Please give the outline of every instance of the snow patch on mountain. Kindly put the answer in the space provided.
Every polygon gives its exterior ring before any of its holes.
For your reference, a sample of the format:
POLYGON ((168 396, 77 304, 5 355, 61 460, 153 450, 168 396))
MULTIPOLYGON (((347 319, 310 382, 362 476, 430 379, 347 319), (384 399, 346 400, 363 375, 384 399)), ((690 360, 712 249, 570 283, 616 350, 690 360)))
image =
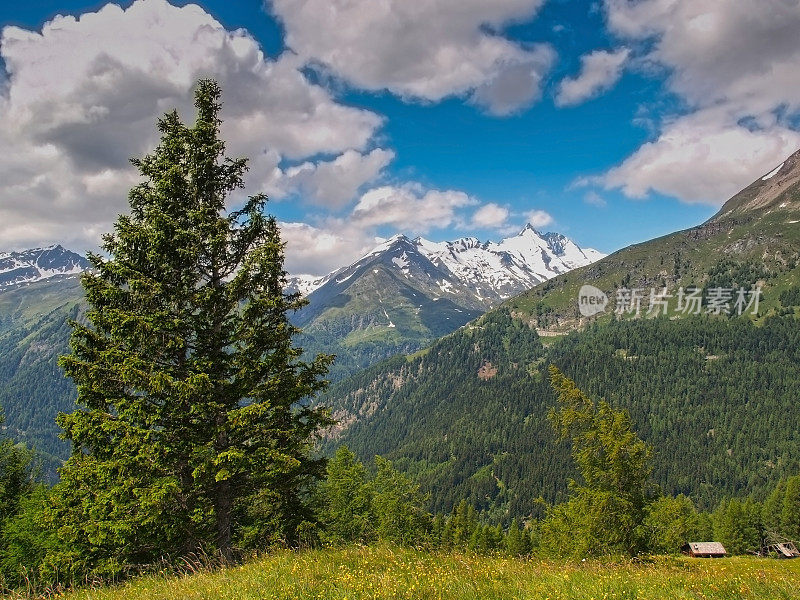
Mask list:
POLYGON ((434 265, 446 268, 459 282, 476 290, 476 294, 482 297, 481 288, 489 288, 499 299, 504 299, 562 273, 596 261, 606 255, 594 249, 582 249, 570 239, 558 233, 542 234, 528 224, 518 235, 500 241, 483 243, 474 238, 464 238, 451 242, 436 243, 420 238, 414 241, 421 251, 434 265))
POLYGON ((782 168, 784 166, 785 162, 783 162, 777 167, 769 173, 763 177, 762 176, 762 181, 765 181, 772 178, 773 177, 778 174, 778 173, 782 168))
POLYGON ((299 293, 303 296, 306 296, 311 293, 326 282, 330 277, 330 275, 320 277, 320 276, 305 274, 300 274, 288 277, 288 283, 286 289, 287 293, 299 293))
POLYGON ((560 274, 602 259, 606 255, 591 248, 584 249, 568 238, 558 233, 541 233, 528 224, 518 235, 496 242, 483 242, 473 237, 465 237, 453 241, 435 242, 422 238, 411 239, 400 234, 383 241, 353 264, 327 276, 314 279, 310 276, 302 276, 308 295, 327 284, 338 285, 363 272, 368 264, 373 275, 381 271, 376 267, 381 264, 424 286, 440 295, 460 298, 471 297, 474 304, 493 305, 560 274))
POLYGON ((76 275, 88 269, 90 265, 87 259, 80 255, 66 249, 59 245, 53 245, 43 248, 37 248, 16 252, 0 252, 0 290, 7 289, 11 287, 28 284, 58 276, 76 275))

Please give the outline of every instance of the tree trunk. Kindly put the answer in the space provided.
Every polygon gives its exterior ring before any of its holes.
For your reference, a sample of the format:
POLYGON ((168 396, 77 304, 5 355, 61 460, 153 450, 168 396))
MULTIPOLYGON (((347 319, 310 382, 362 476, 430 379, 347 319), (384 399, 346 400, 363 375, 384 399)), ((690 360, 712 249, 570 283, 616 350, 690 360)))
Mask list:
MULTIPOLYGON (((233 490, 229 479, 225 478, 216 483, 216 490, 215 508, 217 525, 217 543, 222 558, 225 562, 229 562, 233 559, 231 546, 232 536, 232 520, 233 490)), ((222 412, 217 414, 216 420, 217 428, 215 448, 217 455, 227 450, 229 443, 228 433, 225 428, 226 420, 226 415, 222 412)))
POLYGON ((218 481, 216 505, 217 529, 217 539, 219 550, 223 560, 226 562, 232 561, 233 557, 231 542, 231 519, 232 508, 231 487, 228 480, 218 481))

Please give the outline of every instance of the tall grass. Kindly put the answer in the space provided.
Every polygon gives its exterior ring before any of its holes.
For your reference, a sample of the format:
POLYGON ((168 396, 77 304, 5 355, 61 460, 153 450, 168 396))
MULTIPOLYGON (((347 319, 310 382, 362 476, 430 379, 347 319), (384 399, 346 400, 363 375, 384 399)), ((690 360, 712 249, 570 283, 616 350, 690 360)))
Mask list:
POLYGON ((380 546, 294 552, 282 551, 241 566, 180 576, 146 576, 120 587, 86 590, 63 596, 69 600, 205 600, 318 599, 322 600, 411 599, 444 600, 545 599, 553 600, 668 599, 718 600, 760 599, 771 600, 800 598, 800 562, 750 558, 704 559, 660 557, 646 563, 598 561, 574 562, 535 559, 529 560, 429 552, 380 546))

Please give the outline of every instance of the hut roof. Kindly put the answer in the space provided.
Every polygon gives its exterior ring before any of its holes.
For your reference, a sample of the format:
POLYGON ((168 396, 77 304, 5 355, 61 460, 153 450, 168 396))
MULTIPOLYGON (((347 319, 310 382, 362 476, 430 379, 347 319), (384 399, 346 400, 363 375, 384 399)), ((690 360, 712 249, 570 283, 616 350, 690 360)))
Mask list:
POLYGON ((716 555, 718 556, 728 554, 722 544, 718 542, 690 542, 684 546, 684 549, 695 555, 716 555))

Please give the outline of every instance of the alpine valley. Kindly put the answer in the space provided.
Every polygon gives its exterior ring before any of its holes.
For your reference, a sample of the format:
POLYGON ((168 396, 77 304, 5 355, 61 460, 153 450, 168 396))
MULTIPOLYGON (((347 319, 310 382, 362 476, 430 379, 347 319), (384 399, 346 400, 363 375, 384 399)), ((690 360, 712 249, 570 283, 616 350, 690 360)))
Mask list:
POLYGON ((329 375, 335 380, 392 355, 413 352, 462 326, 500 303, 548 279, 594 262, 605 255, 593 249, 583 249, 565 236, 555 233, 541 234, 529 224, 518 235, 498 242, 481 242, 475 238, 463 238, 455 241, 438 243, 419 238, 413 240, 401 235, 388 239, 353 264, 318 279, 306 275, 290 279, 290 289, 308 294, 309 303, 296 317, 296 323, 304 330, 301 345, 310 352, 334 352, 338 358, 329 375))
MULTIPOLYGON (((320 352, 338 355, 330 376, 337 380, 395 354, 413 352, 460 327, 505 300, 545 280, 599 259, 604 255, 592 249, 584 249, 557 232, 541 234, 528 225, 518 235, 496 243, 469 238, 440 243, 398 236, 385 241, 353 264, 322 277, 293 276, 286 291, 308 295, 309 304, 293 318, 304 331, 297 342, 310 354, 320 352)), ((59 430, 54 421, 57 412, 73 410, 75 390, 56 364, 59 356, 67 351, 70 331, 68 320, 81 318, 83 307, 79 273, 88 267, 88 260, 58 245, 46 248, 0 254, 0 403, 6 416, 5 426, 11 436, 36 448, 43 457, 45 470, 52 474, 59 461, 68 455, 68 447, 58 439, 59 430)))
POLYGON ((346 444, 363 459, 380 454, 414 475, 430 495, 432 511, 449 511, 462 499, 500 520, 542 513, 543 502, 563 498, 573 472, 566 444, 558 445, 546 416, 556 402, 547 380, 547 367, 553 363, 590 395, 629 411, 636 431, 654 447, 654 479, 667 494, 687 493, 700 507, 712 508, 724 497, 749 494, 762 498, 780 478, 795 472, 800 464, 800 326, 800 151, 729 200, 714 217, 699 226, 618 251, 590 265, 558 275, 509 300, 468 325, 412 355, 395 357, 333 385, 320 401, 331 407, 338 424, 328 432, 328 446, 346 444), (761 290, 759 306, 746 313, 708 310, 708 292, 713 288, 761 290), (638 314, 614 303, 619 289, 660 290, 668 298, 666 310, 649 313, 646 299, 638 314), (584 284, 595 286, 609 297, 608 310, 588 319, 579 312, 578 294, 584 284), (682 289, 705 289, 703 308, 692 315, 678 306, 682 289))

